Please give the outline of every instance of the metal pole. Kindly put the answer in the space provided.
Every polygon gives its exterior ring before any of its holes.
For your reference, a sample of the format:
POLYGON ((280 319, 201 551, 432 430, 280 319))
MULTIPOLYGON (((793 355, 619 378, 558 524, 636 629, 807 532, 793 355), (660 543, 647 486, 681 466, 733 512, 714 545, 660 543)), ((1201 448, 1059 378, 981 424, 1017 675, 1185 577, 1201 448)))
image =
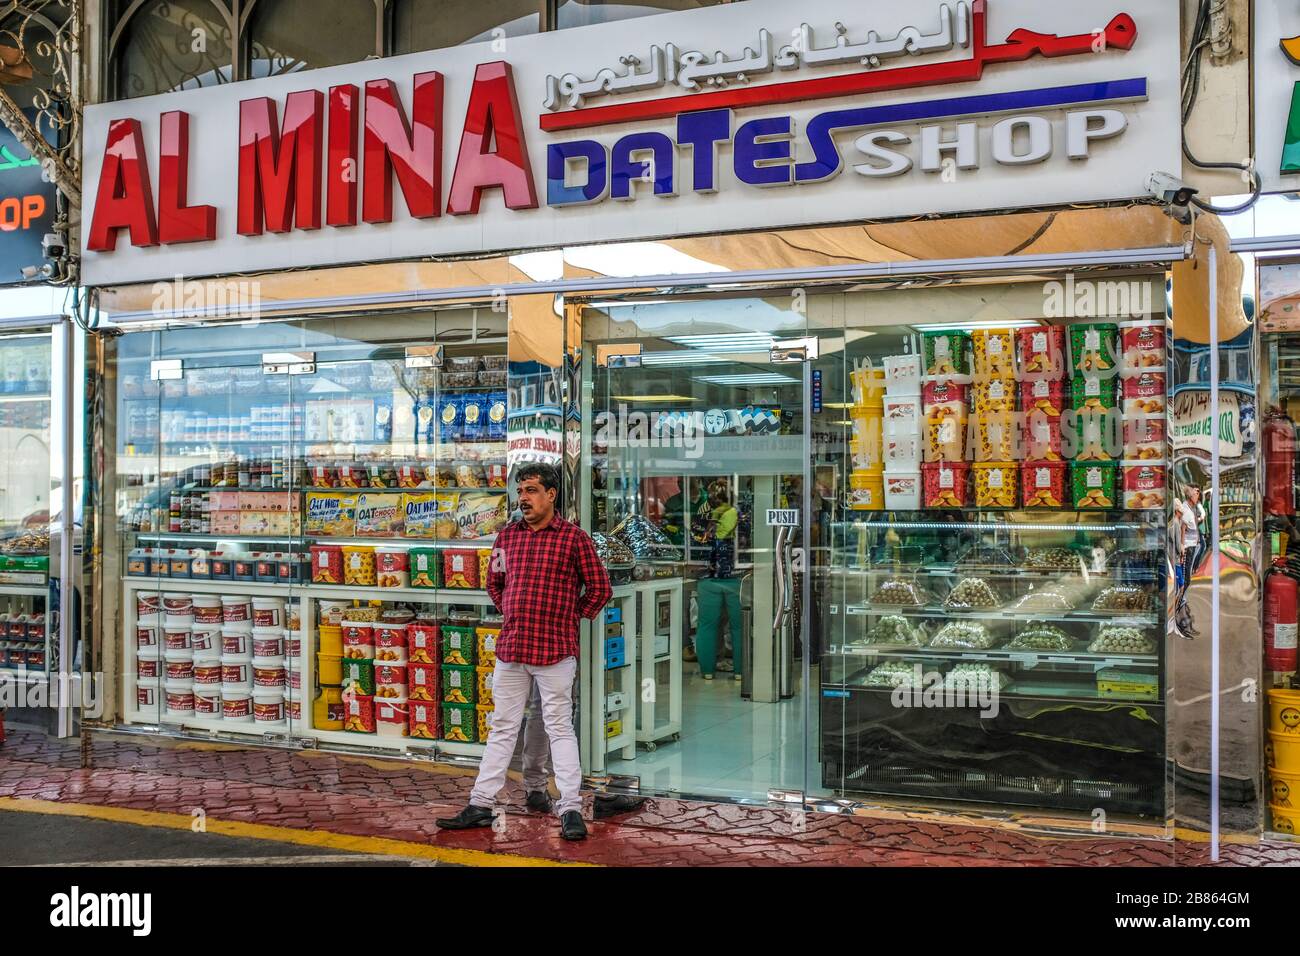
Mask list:
POLYGON ((1208 260, 1210 376, 1211 432, 1211 505, 1210 512, 1211 598, 1211 696, 1210 788, 1211 860, 1219 861, 1220 829, 1220 576, 1219 474, 1220 470, 1219 379, 1219 344, 1217 298, 1217 259, 1215 247, 1211 245, 1208 260))
POLYGON ((76 468, 74 463, 75 445, 74 371, 75 363, 72 323, 66 318, 51 330, 57 338, 56 360, 59 364, 61 384, 59 399, 63 411, 57 417, 61 422, 59 445, 61 453, 60 480, 59 613, 59 673, 50 677, 59 681, 60 695, 57 717, 57 734, 61 739, 71 736, 73 730, 72 707, 79 705, 83 689, 80 681, 73 680, 73 637, 76 589, 73 573, 73 560, 77 535, 74 494, 76 468), (73 695, 74 686, 79 693, 73 695))

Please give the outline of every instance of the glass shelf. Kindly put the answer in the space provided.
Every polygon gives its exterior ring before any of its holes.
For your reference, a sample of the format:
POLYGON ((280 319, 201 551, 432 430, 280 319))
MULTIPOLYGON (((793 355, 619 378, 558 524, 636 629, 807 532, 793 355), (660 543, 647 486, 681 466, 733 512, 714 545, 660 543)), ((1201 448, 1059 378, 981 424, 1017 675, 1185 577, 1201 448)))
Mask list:
POLYGON ((1161 616, 1153 612, 1145 614, 1135 613, 1114 614, 1087 610, 1076 610, 1057 614, 1029 611, 1017 611, 1005 609, 973 610, 969 611, 953 609, 942 605, 910 606, 906 605, 894 606, 863 604, 846 606, 846 614, 898 614, 908 617, 939 617, 951 620, 1008 620, 1018 622, 1098 623, 1137 627, 1149 627, 1159 623, 1161 616))

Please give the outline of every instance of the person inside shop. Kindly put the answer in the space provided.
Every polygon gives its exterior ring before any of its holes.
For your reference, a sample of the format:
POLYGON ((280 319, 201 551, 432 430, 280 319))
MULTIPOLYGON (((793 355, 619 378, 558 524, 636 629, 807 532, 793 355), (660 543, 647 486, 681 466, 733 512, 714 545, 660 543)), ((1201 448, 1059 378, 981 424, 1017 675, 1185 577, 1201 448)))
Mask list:
POLYGON ((504 618, 497 642, 493 684, 495 715, 469 802, 455 817, 437 819, 442 829, 466 829, 492 826, 496 798, 506 781, 532 683, 536 681, 559 797, 555 809, 561 821, 561 836, 567 840, 584 840, 588 834, 581 813, 581 767, 572 713, 579 646, 578 619, 594 619, 612 597, 612 585, 588 534, 556 513, 560 477, 550 464, 525 464, 516 471, 517 497, 522 518, 499 531, 492 553, 487 578, 487 593, 504 618))
POLYGON ((733 665, 736 680, 741 680, 743 664, 740 599, 740 580, 734 576, 735 535, 740 516, 731 501, 729 482, 725 479, 718 479, 709 487, 710 513, 710 554, 708 575, 700 580, 698 591, 699 610, 696 645, 701 674, 705 681, 712 681, 718 665, 718 638, 724 606, 732 638, 733 665))
POLYGON ((1181 636, 1188 639, 1194 638, 1198 633, 1193 624, 1187 596, 1194 570, 1202 556, 1200 525, 1206 520, 1206 512, 1201 502, 1201 489, 1197 485, 1189 484, 1184 487, 1183 499, 1175 504, 1174 516, 1175 551, 1178 559, 1177 576, 1177 592, 1175 610, 1175 625, 1181 636))

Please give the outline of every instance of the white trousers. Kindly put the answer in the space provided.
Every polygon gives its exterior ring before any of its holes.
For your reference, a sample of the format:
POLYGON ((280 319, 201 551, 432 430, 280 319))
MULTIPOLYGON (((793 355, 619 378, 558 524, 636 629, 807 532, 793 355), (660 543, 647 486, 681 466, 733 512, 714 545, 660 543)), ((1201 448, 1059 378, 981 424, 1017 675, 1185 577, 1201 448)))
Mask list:
POLYGON ((475 785, 469 800, 470 804, 491 809, 499 792, 505 784, 532 684, 536 683, 559 796, 554 809, 558 815, 573 810, 581 811, 581 770, 578 743, 573 724, 573 690, 577 667, 577 658, 569 657, 553 665, 538 666, 498 661, 495 666, 493 681, 494 717, 475 785))

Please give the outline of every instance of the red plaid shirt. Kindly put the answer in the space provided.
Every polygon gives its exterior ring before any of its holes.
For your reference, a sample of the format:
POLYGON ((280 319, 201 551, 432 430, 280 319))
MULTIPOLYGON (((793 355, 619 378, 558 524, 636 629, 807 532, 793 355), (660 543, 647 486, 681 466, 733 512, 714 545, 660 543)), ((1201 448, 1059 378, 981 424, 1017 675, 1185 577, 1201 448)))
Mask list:
POLYGON ((535 532, 522 520, 513 521, 497 535, 487 580, 487 593, 505 618, 495 647, 498 661, 545 666, 579 655, 578 618, 594 618, 612 596, 610 580, 595 551, 591 538, 580 528, 556 514, 546 527, 535 532))

